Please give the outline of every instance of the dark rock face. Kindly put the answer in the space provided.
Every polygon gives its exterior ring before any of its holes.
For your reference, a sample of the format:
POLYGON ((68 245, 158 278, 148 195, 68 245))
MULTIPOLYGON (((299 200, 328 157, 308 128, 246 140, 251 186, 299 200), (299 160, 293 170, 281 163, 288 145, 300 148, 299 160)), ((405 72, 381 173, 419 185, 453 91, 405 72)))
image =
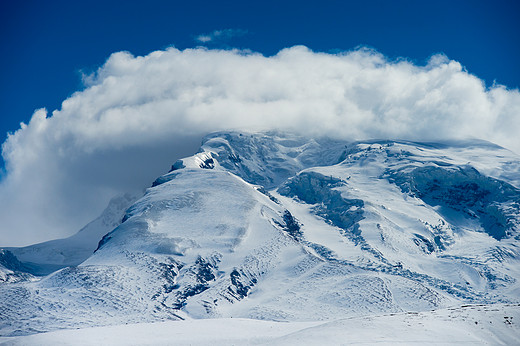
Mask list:
POLYGON ((7 274, 4 278, 0 277, 0 283, 5 282, 13 282, 24 281, 30 278, 34 275, 45 275, 49 273, 45 272, 42 273, 39 267, 33 264, 20 262, 16 256, 10 251, 5 249, 0 249, 0 270, 2 267, 13 272, 7 274))
POLYGON ((201 163, 199 164, 200 168, 207 169, 213 169, 215 166, 215 160, 214 162, 213 158, 207 158, 201 163))
POLYGON ((177 309, 183 308, 190 297, 197 295, 205 291, 210 287, 210 283, 216 279, 216 272, 218 268, 219 255, 208 259, 199 256, 193 265, 186 269, 182 274, 189 279, 187 282, 182 284, 182 286, 178 284, 176 279, 183 267, 178 263, 170 270, 167 272, 171 273, 168 281, 170 284, 171 290, 167 290, 166 293, 174 293, 176 302, 173 307, 177 309))
POLYGON ((301 230, 300 224, 298 222, 288 210, 285 210, 284 214, 283 215, 283 220, 284 224, 280 226, 282 226, 284 231, 286 231, 293 239, 297 241, 301 241, 303 238, 303 233, 301 230))
POLYGON ((435 251, 435 246, 425 237, 419 234, 414 234, 415 238, 413 239, 415 244, 422 249, 422 251, 429 254, 435 251))
POLYGON ((236 269, 230 273, 230 278, 231 284, 228 288, 228 292, 235 300, 240 300, 246 297, 250 291, 253 286, 257 283, 257 279, 254 277, 249 277, 243 272, 236 269))
MULTIPOLYGON (((94 252, 98 251, 99 249, 111 239, 110 233, 104 235, 102 239, 100 240, 96 249, 94 252)), ((126 213, 122 221, 123 222, 124 222, 128 219, 126 213)))
POLYGON ((0 249, 0 265, 10 270, 15 271, 27 271, 27 268, 9 251, 4 249, 0 249))

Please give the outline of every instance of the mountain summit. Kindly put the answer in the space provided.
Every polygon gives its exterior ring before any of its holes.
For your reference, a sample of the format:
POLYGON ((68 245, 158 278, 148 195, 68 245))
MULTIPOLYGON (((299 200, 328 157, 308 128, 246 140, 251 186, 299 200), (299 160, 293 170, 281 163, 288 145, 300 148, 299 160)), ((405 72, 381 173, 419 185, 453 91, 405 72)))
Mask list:
MULTIPOLYGON (((23 262, 30 250, 6 249, 0 252, 0 323, 0 334, 6 336, 23 335, 60 329, 174 319, 239 317, 275 321, 313 321, 411 311, 425 311, 469 304, 520 304, 520 158, 507 150, 484 141, 464 141, 437 143, 378 140, 350 142, 322 138, 312 139, 281 133, 223 132, 207 135, 199 152, 193 156, 176 161, 168 173, 158 178, 140 199, 127 197, 111 215, 125 215, 114 224, 112 219, 101 224, 117 226, 101 238, 94 224, 82 231, 100 237, 96 250, 81 263, 61 261, 61 269, 45 276, 41 270, 50 268, 33 256, 30 263, 23 262)), ((51 244, 54 259, 61 250, 66 254, 71 240, 51 244)))

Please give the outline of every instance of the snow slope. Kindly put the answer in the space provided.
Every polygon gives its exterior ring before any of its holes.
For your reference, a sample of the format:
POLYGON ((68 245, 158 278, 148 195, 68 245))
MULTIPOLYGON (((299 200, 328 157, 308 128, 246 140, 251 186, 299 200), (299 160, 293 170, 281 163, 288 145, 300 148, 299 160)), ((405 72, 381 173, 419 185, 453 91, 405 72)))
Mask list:
POLYGON ((104 235, 112 230, 121 222, 125 211, 139 197, 128 194, 114 197, 100 216, 88 224, 71 237, 44 242, 24 247, 10 247, 3 249, 14 255, 21 265, 16 268, 16 270, 36 275, 47 275, 59 269, 70 266, 75 266, 86 260, 95 250, 100 240, 104 235))
POLYGON ((519 305, 467 305, 462 307, 423 312, 412 312, 378 316, 358 317, 327 322, 278 322, 243 319, 209 319, 135 324, 72 330, 66 330, 28 336, 0 339, 0 345, 50 345, 54 346, 65 345, 174 345, 342 345, 354 344, 359 345, 416 345, 420 344, 435 345, 514 345, 520 343, 520 329, 517 321, 520 319, 519 305))
MULTIPOLYGON (((206 136, 199 153, 174 163, 170 172, 158 178, 144 196, 131 205, 120 224, 102 238, 93 254, 79 265, 72 256, 66 255, 68 266, 38 280, 0 284, 0 336, 26 335, 58 329, 206 318, 240 318, 277 321, 326 321, 350 318, 377 316, 384 314, 434 310, 467 304, 518 304, 520 300, 519 272, 520 208, 520 159, 515 154, 487 142, 473 141, 434 144, 399 141, 371 141, 350 143, 327 139, 308 139, 289 134, 225 132, 206 136)), ((21 251, 16 255, 29 261, 46 259, 35 250, 25 257, 21 251)), ((334 330, 334 324, 320 324, 323 334, 334 330)), ((382 317, 377 319, 384 325, 392 323, 382 317)), ((98 239, 106 231, 99 227, 98 239)), ((482 308, 478 314, 485 315, 489 311, 482 308)), ((486 325, 483 335, 493 328, 486 325)))

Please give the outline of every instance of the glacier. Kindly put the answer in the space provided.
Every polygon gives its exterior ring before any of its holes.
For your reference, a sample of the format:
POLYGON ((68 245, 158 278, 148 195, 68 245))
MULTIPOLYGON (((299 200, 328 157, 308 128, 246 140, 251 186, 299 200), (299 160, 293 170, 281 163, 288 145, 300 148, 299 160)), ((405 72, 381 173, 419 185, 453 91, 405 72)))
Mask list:
MULTIPOLYGON (((0 337, 14 337, 67 329, 179 320, 218 319, 247 319, 297 323, 323 323, 337 320, 399 316, 411 312, 445 311, 463 306, 500 306, 517 312, 520 302, 520 157, 504 148, 479 140, 424 143, 399 140, 376 140, 352 142, 326 138, 311 139, 288 133, 227 131, 206 135, 198 154, 173 162, 170 172, 156 179, 142 196, 124 196, 114 200, 102 216, 70 238, 19 248, 0 249, 0 337)), ((507 326, 513 335, 520 335, 515 323, 507 326)))

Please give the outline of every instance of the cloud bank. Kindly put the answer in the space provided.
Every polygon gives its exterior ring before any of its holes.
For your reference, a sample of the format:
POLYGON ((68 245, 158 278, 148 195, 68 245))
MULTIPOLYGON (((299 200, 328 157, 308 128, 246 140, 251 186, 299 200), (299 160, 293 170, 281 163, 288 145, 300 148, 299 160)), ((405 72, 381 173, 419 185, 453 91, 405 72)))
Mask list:
POLYGON ((304 47, 298 46, 280 51, 276 56, 267 57, 252 52, 197 49, 178 50, 173 48, 137 57, 125 52, 114 53, 95 74, 85 77, 85 88, 64 101, 61 108, 50 115, 43 109, 37 110, 28 124, 9 136, 1 148, 6 165, 6 174, 0 185, 0 246, 27 244, 70 235, 99 214, 113 195, 146 187, 178 158, 194 154, 204 133, 227 129, 288 130, 310 136, 329 136, 350 140, 372 138, 395 138, 417 140, 433 140, 468 137, 485 139, 520 152, 520 92, 500 86, 485 87, 483 81, 465 71, 460 63, 439 55, 432 57, 427 65, 419 66, 407 61, 390 61, 377 52, 363 49, 337 54, 315 53, 304 47))

